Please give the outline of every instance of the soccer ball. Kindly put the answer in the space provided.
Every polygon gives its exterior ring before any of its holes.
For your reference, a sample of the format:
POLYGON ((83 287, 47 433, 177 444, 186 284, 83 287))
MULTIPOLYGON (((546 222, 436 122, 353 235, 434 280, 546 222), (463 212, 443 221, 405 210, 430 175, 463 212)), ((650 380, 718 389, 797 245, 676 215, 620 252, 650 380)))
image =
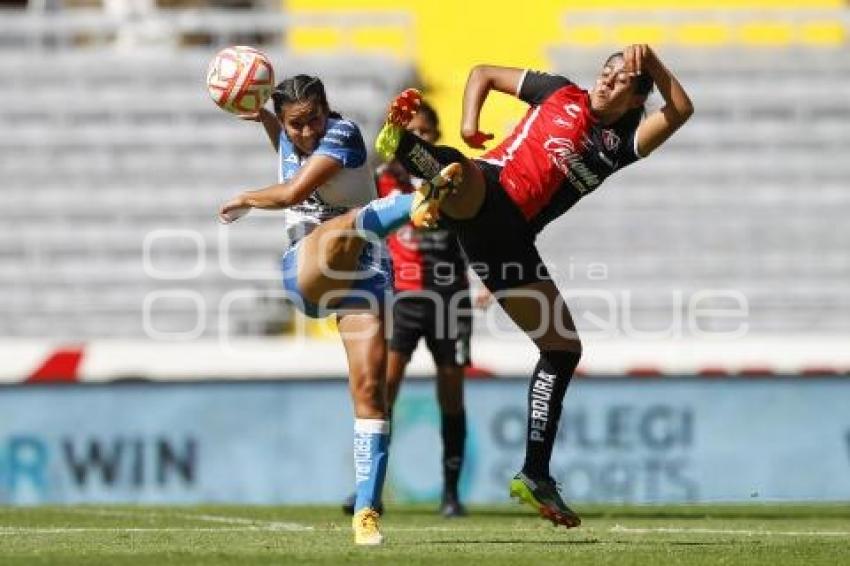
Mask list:
POLYGON ((207 74, 207 86, 209 94, 217 105, 228 112, 239 115, 254 115, 261 109, 270 96, 274 87, 274 71, 269 59, 263 52, 249 46, 232 46, 221 50, 214 57, 210 63, 207 74))

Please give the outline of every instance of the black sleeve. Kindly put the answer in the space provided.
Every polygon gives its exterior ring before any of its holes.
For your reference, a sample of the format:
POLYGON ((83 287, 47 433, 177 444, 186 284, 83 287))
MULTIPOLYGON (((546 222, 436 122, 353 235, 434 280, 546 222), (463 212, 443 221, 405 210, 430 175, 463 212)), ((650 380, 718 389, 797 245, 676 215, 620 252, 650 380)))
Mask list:
POLYGON ((637 127, 628 131, 622 133, 621 141, 616 153, 617 155, 617 169, 620 169, 642 158, 637 152, 636 141, 636 137, 637 127))
POLYGON ((539 105, 549 96, 557 90, 566 86, 573 84, 570 80, 565 77, 528 69, 525 72, 518 87, 518 98, 531 105, 539 105))

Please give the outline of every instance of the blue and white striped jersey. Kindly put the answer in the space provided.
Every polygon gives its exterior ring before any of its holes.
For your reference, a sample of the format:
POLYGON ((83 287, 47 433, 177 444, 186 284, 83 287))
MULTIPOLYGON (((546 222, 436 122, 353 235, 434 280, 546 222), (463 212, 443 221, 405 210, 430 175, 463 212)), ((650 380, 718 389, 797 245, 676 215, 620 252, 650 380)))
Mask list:
POLYGON ((279 182, 286 182, 293 178, 310 157, 314 155, 326 155, 338 161, 344 168, 329 181, 316 189, 306 200, 286 210, 287 232, 291 240, 296 240, 308 234, 317 225, 343 213, 353 207, 364 205, 378 196, 372 172, 366 167, 366 149, 360 130, 353 122, 338 118, 329 118, 326 131, 313 153, 309 156, 300 156, 285 132, 281 131, 279 147, 279 182))

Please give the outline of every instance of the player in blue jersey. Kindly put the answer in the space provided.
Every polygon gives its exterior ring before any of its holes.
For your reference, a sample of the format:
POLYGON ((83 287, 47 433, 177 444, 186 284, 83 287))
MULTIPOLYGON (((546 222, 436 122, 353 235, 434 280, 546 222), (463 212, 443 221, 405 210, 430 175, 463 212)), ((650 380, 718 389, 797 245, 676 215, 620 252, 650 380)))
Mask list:
MULTIPOLYGON (((254 119, 262 124, 279 158, 279 183, 259 190, 240 193, 220 208, 219 217, 224 224, 234 221, 252 208, 285 210, 289 246, 282 258, 283 284, 289 298, 308 316, 317 317, 335 313, 347 357, 355 417, 354 450, 357 495, 353 523, 356 544, 381 544, 382 540, 376 506, 379 501, 387 465, 389 423, 387 417, 385 380, 387 349, 381 307, 391 292, 392 279, 390 262, 381 238, 407 222, 407 218, 383 222, 385 211, 397 205, 395 196, 378 199, 371 170, 366 167, 366 150, 358 126, 330 110, 323 84, 317 77, 298 75, 280 82, 272 96, 274 112, 263 109, 254 119)), ((448 172, 432 178, 431 184, 444 185, 452 181, 448 172)))
MULTIPOLYGON (((463 397, 465 368, 471 364, 470 344, 472 327, 469 281, 466 274, 468 265, 453 234, 443 229, 420 230, 408 224, 386 239, 393 266, 395 296, 392 305, 392 321, 388 347, 387 370, 388 411, 390 416, 399 393, 406 369, 421 338, 431 352, 436 368, 436 388, 440 411, 440 427, 442 446, 443 489, 439 511, 444 517, 462 517, 466 511, 460 500, 459 484, 465 456, 466 416, 463 397)), ((421 183, 420 179, 411 177, 400 164, 394 163, 380 167, 377 172, 378 195, 387 196, 397 193, 412 194, 421 183)), ((434 143, 440 138, 439 119, 435 110, 423 100, 418 113, 408 125, 409 129, 424 140, 434 143)), ((344 513, 353 514, 356 496, 352 493, 343 503, 344 513)), ((486 304, 486 296, 476 297, 476 304, 486 304)))

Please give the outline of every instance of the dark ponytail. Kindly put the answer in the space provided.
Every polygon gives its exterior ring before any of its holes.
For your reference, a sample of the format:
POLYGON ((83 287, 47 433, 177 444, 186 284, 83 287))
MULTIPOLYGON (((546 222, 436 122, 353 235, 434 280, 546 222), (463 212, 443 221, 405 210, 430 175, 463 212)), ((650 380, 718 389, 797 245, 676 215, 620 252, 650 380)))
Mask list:
POLYGON ((280 115, 284 105, 304 101, 314 102, 328 113, 331 118, 342 118, 339 114, 330 110, 324 86, 320 78, 303 74, 299 74, 288 78, 279 83, 271 95, 275 114, 280 115))
MULTIPOLYGON (((629 110, 612 125, 613 128, 622 131, 630 131, 636 129, 642 118, 646 114, 645 104, 629 110)), ((647 73, 643 73, 635 77, 634 93, 646 97, 650 94, 654 87, 654 83, 651 77, 647 73)), ((607 66, 614 60, 620 58, 624 58, 624 54, 621 50, 610 55, 606 60, 603 66, 607 66)))

